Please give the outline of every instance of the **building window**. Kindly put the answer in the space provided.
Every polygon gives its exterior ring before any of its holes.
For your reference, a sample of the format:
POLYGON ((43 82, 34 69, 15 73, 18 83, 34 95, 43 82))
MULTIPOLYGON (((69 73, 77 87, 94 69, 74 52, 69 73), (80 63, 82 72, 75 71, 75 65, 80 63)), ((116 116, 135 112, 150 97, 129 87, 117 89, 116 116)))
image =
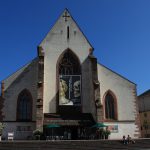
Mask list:
POLYGON ((31 121, 32 119, 32 97, 29 91, 25 89, 26 90, 24 90, 20 93, 18 97, 17 110, 17 121, 31 121))
POLYGON ((147 117, 147 113, 144 113, 144 117, 147 117))
POLYGON ((79 75, 81 73, 79 60, 78 59, 76 55, 75 57, 75 55, 72 51, 68 49, 63 55, 60 61, 59 62, 59 75, 79 75))
POLYGON ((23 132, 26 131, 32 131, 32 127, 30 126, 17 126, 17 131, 20 131, 18 132, 23 131, 23 132))
POLYGON ((107 92, 106 96, 105 97, 105 118, 109 120, 116 120, 117 118, 117 106, 116 101, 114 97, 111 92, 107 92))
POLYGON ((143 125, 144 129, 147 130, 148 130, 148 126, 149 128, 147 120, 144 120, 143 125))
POLYGON ((56 65, 57 71, 57 77, 56 75, 57 81, 57 87, 58 91, 57 100, 56 108, 57 106, 57 111, 61 113, 65 113, 71 111, 76 111, 80 112, 81 110, 80 105, 81 107, 81 85, 82 81, 81 72, 81 66, 80 61, 78 57, 72 50, 68 49, 66 49, 60 56, 57 62, 57 67, 56 65), (76 106, 78 107, 76 110, 71 106, 76 106), (65 106, 68 109, 64 109, 65 106))

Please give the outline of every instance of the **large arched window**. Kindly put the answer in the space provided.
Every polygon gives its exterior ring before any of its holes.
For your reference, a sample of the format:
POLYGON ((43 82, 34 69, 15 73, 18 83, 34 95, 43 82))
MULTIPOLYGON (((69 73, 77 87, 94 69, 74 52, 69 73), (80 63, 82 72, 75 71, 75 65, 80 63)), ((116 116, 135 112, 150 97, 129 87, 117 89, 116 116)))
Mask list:
POLYGON ((17 121, 32 121, 32 97, 29 91, 25 89, 26 90, 24 90, 20 93, 18 97, 17 108, 17 121))
MULTIPOLYGON (((75 53, 69 49, 68 49, 64 51, 60 56, 57 63, 57 76, 58 98, 58 105, 56 106, 61 106, 57 110, 62 112, 61 108, 65 106, 67 106, 66 108, 70 106, 81 106, 81 67, 79 59, 75 53)), ((65 111, 65 109, 62 110, 65 111)), ((69 109, 71 109, 70 107, 69 109)))
POLYGON ((79 75, 81 72, 80 64, 78 59, 76 55, 70 50, 69 49, 65 51, 63 55, 62 53, 62 56, 59 62, 59 75, 79 75))
POLYGON ((109 120, 117 120, 117 104, 116 99, 114 95, 111 91, 108 91, 105 96, 105 102, 104 100, 105 104, 104 103, 105 107, 105 118, 109 120))

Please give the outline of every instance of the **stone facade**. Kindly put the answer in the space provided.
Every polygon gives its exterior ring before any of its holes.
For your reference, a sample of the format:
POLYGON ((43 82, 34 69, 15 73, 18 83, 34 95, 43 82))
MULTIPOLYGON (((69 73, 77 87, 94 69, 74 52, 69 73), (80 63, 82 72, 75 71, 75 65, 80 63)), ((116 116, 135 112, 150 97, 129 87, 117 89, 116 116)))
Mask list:
POLYGON ((138 114, 135 104, 136 102, 136 94, 132 92, 136 90, 136 85, 132 82, 128 80, 109 69, 97 63, 97 59, 93 55, 93 48, 68 11, 69 10, 65 10, 50 31, 39 45, 38 48, 38 57, 31 62, 3 81, 3 94, 4 102, 1 116, 4 115, 3 121, 6 127, 4 131, 4 136, 6 137, 8 132, 15 132, 15 139, 25 139, 31 135, 33 130, 38 129, 43 130, 44 125, 48 125, 50 123, 59 123, 65 126, 71 126, 75 127, 89 123, 103 122, 111 128, 112 132, 110 138, 120 138, 124 135, 130 134, 132 137, 137 138, 139 133, 136 121, 138 114), (81 88, 81 105, 76 107, 72 106, 59 106, 59 95, 60 89, 59 84, 60 78, 59 69, 60 61, 67 52, 72 54, 80 64, 81 88), (20 122, 16 120, 17 108, 17 101, 19 93, 26 88, 31 93, 33 101, 32 106, 32 121, 28 122, 20 122), (110 120, 106 119, 105 108, 105 97, 108 92, 112 94, 114 101, 115 111, 114 109, 115 120, 110 120))
MULTIPOLYGON (((29 63, 9 77, 3 81, 4 85, 4 98, 3 107, 2 111, 4 116, 3 121, 5 125, 4 132, 4 136, 6 139, 8 131, 9 132, 15 132, 15 138, 18 139, 19 137, 22 138, 22 137, 19 136, 19 132, 17 132, 17 126, 22 126, 22 124, 24 125, 31 126, 31 130, 35 130, 36 112, 36 108, 37 90, 37 58, 31 62, 29 63), (23 123, 17 121, 17 102, 19 93, 25 89, 28 89, 31 93, 33 101, 32 114, 32 121, 30 122, 23 123)), ((32 132, 30 131, 25 131, 26 138, 32 135, 32 132)))
POLYGON ((100 84, 100 86, 101 102, 104 107, 105 92, 110 91, 115 95, 117 102, 116 110, 117 114, 117 120, 115 121, 107 120, 105 117, 105 110, 103 110, 104 114, 104 122, 109 125, 109 124, 114 125, 118 124, 118 132, 120 133, 115 133, 111 134, 112 138, 115 138, 120 137, 120 139, 125 130, 126 132, 125 136, 126 135, 128 134, 131 135, 133 137, 139 137, 139 126, 135 124, 135 120, 138 114, 138 113, 136 110, 135 101, 137 101, 137 100, 133 92, 134 89, 136 89, 136 85, 132 82, 126 79, 120 75, 111 70, 104 66, 100 64, 98 64, 98 77, 100 84), (137 133, 137 129, 138 131, 138 136, 137 133))

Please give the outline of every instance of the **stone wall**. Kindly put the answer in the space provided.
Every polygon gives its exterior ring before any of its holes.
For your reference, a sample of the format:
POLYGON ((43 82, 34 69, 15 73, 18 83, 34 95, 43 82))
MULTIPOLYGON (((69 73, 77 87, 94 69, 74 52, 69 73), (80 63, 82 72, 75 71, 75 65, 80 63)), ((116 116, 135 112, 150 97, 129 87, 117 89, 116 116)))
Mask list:
POLYGON ((114 138, 118 136, 119 137, 123 137, 121 136, 129 134, 136 138, 139 133, 139 125, 135 123, 135 121, 138 115, 137 109, 135 104, 136 104, 137 99, 135 97, 135 92, 132 92, 136 90, 136 85, 132 82, 123 77, 109 69, 104 66, 99 64, 98 67, 98 76, 100 83, 100 85, 101 101, 104 106, 104 96, 107 91, 112 91, 116 98, 117 102, 117 117, 118 115, 116 122, 115 120, 111 122, 112 121, 107 121, 105 118, 105 111, 103 107, 104 117, 104 122, 111 124, 118 124, 119 132, 116 134, 114 134, 110 137, 114 138))
POLYGON ((10 77, 3 81, 4 83, 5 90, 4 91, 4 105, 3 109, 4 119, 2 120, 7 121, 16 121, 16 117, 17 103, 18 96, 21 91, 25 89, 28 89, 30 92, 32 96, 33 100, 33 111, 32 118, 34 122, 36 119, 36 108, 37 90, 37 59, 34 59, 33 61, 22 68, 14 74, 10 76, 10 77))
POLYGON ((4 122, 4 126, 3 133, 2 137, 6 139, 7 141, 8 137, 8 133, 13 132, 14 134, 14 139, 17 140, 26 140, 30 138, 31 139, 32 134, 33 136, 33 130, 35 130, 35 122, 4 122))

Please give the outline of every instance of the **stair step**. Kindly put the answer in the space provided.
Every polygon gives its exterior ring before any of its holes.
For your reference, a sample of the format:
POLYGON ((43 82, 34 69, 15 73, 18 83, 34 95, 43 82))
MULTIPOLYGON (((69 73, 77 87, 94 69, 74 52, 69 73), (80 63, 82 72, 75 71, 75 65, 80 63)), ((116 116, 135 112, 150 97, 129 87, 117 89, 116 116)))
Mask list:
POLYGON ((137 150, 150 149, 150 139, 138 139, 135 144, 132 144, 124 145, 121 141, 117 140, 90 140, 72 141, 4 141, 0 142, 0 150, 137 150))

